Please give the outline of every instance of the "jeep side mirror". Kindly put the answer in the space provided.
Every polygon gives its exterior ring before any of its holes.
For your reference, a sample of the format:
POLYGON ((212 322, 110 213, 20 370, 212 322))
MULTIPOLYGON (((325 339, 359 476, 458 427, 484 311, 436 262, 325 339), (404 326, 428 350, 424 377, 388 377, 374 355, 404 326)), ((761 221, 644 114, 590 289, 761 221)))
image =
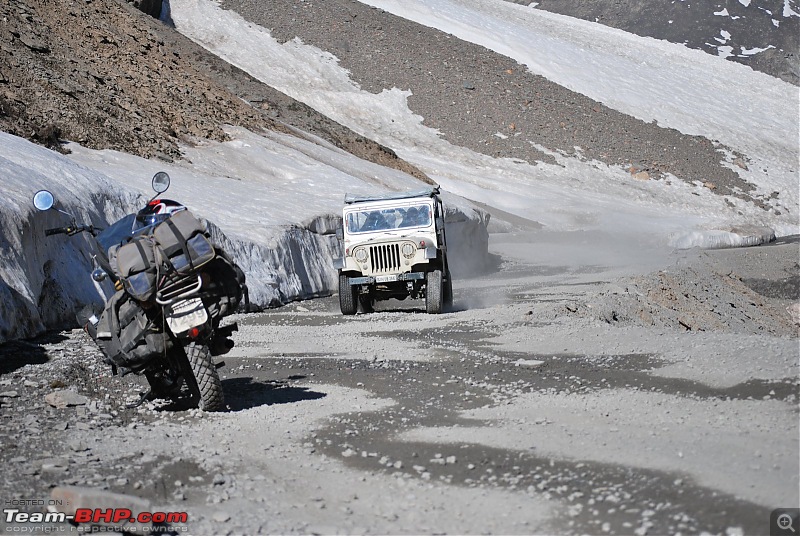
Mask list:
POLYGON ((444 219, 440 216, 435 219, 436 225, 436 226, 438 229, 442 229, 444 226, 444 219))
POLYGON ((343 231, 340 227, 339 229, 336 229, 336 236, 339 241, 343 240, 343 231))

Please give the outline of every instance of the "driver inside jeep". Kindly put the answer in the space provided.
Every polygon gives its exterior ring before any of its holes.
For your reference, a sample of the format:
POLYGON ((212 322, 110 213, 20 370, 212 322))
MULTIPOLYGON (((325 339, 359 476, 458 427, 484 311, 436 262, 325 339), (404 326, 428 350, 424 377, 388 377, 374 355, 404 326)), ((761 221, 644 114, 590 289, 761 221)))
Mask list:
POLYGON ((417 207, 411 207, 407 210, 399 227, 407 227, 426 226, 430 225, 430 210, 425 206, 419 206, 417 207))
POLYGON ((399 227, 409 227, 418 225, 418 209, 415 207, 410 207, 405 213, 399 227))
POLYGON ((364 224, 359 231, 367 231, 386 230, 389 226, 383 215, 378 211, 373 211, 369 213, 369 214, 364 224))

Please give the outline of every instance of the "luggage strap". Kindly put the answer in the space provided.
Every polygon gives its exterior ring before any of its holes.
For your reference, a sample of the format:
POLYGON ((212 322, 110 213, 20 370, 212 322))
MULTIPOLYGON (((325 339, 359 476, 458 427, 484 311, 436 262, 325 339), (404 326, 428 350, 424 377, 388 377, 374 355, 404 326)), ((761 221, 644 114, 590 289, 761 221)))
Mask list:
POLYGON ((188 241, 189 239, 183 236, 170 217, 164 222, 175 237, 178 244, 177 245, 165 250, 166 255, 170 258, 174 252, 182 251, 188 260, 191 270, 194 271, 195 267, 191 256, 189 253, 188 241))
POLYGON ((119 315, 120 303, 122 299, 133 300, 126 292, 124 298, 120 298, 114 305, 114 314, 112 315, 111 330, 111 336, 114 343, 120 350, 123 354, 127 355, 136 345, 131 343, 134 341, 129 341, 124 346, 120 338, 121 331, 121 327, 119 323, 119 315))
POLYGON ((148 259, 143 245, 142 244, 142 240, 137 240, 135 241, 136 247, 142 259, 143 263, 144 266, 148 266, 148 259))

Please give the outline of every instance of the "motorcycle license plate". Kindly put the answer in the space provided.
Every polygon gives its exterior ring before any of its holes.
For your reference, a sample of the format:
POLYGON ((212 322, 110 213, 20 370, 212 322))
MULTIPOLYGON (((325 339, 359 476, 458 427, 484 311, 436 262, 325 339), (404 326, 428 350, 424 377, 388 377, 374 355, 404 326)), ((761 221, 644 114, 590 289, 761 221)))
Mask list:
POLYGON ((384 276, 376 276, 375 278, 375 282, 378 283, 397 281, 399 276, 395 275, 386 275, 384 276))
POLYGON ((191 298, 193 299, 183 300, 173 303, 169 308, 166 315, 167 324, 172 332, 176 334, 187 331, 192 328, 205 324, 208 319, 208 315, 205 306, 200 298, 191 298))

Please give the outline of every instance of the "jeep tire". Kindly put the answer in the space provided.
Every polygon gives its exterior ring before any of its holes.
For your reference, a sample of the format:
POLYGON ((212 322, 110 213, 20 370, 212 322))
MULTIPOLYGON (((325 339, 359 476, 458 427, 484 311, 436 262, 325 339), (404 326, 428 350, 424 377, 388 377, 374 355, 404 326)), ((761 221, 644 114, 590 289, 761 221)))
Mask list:
POLYGON ((443 282, 442 271, 437 269, 427 273, 426 278, 426 287, 425 291, 426 311, 430 314, 438 314, 442 312, 443 302, 443 282))
POLYGON ((357 294, 357 288, 349 284, 349 277, 344 274, 339 274, 339 288, 338 286, 339 295, 340 309, 343 315, 352 315, 356 314, 358 305, 357 294))

